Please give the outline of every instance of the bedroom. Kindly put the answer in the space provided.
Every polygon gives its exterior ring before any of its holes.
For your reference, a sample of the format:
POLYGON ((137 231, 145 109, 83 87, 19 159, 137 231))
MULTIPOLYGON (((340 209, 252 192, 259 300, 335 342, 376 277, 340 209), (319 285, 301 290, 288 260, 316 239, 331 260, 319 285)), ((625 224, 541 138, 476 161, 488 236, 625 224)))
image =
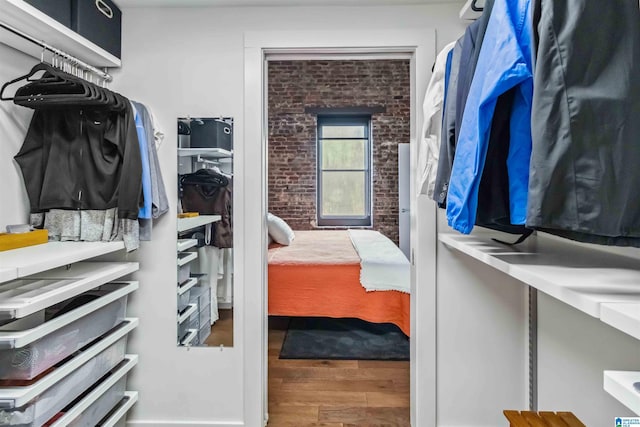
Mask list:
POLYGON ((292 417, 301 422, 299 410, 292 411, 294 405, 308 408, 311 419, 350 420, 355 414, 337 413, 317 404, 317 398, 304 399, 311 387, 333 399, 354 402, 375 396, 383 397, 387 403, 375 409, 375 418, 381 422, 409 423, 409 261, 399 246, 409 253, 409 174, 408 152, 410 136, 410 61, 397 55, 368 58, 348 56, 337 58, 303 57, 291 55, 268 61, 268 199, 270 240, 268 282, 270 396, 273 422, 286 422, 292 417), (371 379, 363 381, 340 379, 339 368, 358 368, 371 379), (313 373, 306 384, 291 384, 287 378, 293 371, 313 373), (393 381, 379 379, 381 373, 390 370, 397 374, 393 381))

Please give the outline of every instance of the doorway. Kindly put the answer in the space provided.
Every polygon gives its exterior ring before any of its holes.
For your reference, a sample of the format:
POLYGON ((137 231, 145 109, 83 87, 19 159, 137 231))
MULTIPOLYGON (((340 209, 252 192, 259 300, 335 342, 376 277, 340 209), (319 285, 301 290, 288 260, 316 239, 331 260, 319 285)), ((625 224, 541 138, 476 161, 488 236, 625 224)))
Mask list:
POLYGON ((400 193, 409 193, 409 163, 400 171, 400 152, 410 146, 410 54, 378 55, 374 58, 360 59, 345 54, 339 59, 284 57, 267 58, 268 191, 269 231, 273 230, 272 215, 291 227, 295 239, 278 241, 278 229, 269 250, 268 283, 269 341, 268 350, 269 426, 305 426, 320 423, 383 424, 409 427, 409 370, 410 268, 407 258, 398 248, 401 231, 410 232, 400 229, 400 193), (390 290, 366 291, 367 281, 361 278, 360 257, 348 238, 352 230, 371 237, 397 255, 407 272, 404 278, 388 282, 405 287, 406 291, 390 290), (404 191, 400 189, 400 172, 407 174, 404 191))
MULTIPOLYGON (((409 56, 411 64, 411 141, 415 142, 422 120, 421 110, 417 108, 419 95, 426 89, 431 65, 435 57, 435 33, 429 30, 407 30, 403 31, 339 32, 288 32, 246 33, 245 38, 245 145, 239 148, 238 157, 244 159, 239 175, 244 176, 244 171, 260 172, 260 180, 240 180, 244 196, 238 208, 247 213, 241 230, 245 259, 242 274, 244 303, 242 316, 248 332, 243 336, 245 376, 245 425, 265 424, 267 416, 267 381, 268 362, 266 277, 267 228, 266 219, 267 193, 267 156, 266 77, 267 61, 293 54, 316 58, 320 55, 333 59, 348 55, 366 59, 378 56, 393 55, 409 56), (262 378, 262 388, 256 389, 255 378, 262 378), (261 236, 261 244, 256 244, 255 236, 261 236)), ((413 258, 419 253, 424 262, 412 268, 411 317, 411 424, 424 426, 435 425, 435 323, 429 309, 435 310, 435 209, 412 200, 411 229, 412 242, 411 249, 413 258), (422 289, 418 293, 414 284, 420 280, 422 289), (415 307, 424 307, 426 311, 417 311, 415 307), (416 217, 421 217, 420 227, 416 217)), ((412 153, 412 165, 416 156, 412 153)))

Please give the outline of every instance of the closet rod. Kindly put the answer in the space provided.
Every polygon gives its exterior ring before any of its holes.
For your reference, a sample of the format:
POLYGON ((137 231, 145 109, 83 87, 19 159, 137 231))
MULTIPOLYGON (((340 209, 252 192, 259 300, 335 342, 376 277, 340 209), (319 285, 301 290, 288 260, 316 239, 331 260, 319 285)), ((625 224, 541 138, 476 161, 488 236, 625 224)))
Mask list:
POLYGON ((43 41, 41 41, 3 22, 0 22, 0 26, 10 32, 28 41, 38 45, 56 55, 64 58, 72 62, 77 66, 93 73, 108 83, 113 80, 112 76, 106 72, 84 62, 73 56, 54 47, 49 45, 43 41))

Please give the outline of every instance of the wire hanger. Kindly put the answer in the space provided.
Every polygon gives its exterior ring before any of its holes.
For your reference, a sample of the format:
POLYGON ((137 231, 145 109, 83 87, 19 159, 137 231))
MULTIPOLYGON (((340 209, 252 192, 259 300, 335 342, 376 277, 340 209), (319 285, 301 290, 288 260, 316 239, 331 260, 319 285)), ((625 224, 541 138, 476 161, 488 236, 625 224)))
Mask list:
POLYGON ((472 0, 471 7, 472 10, 476 12, 481 12, 485 9, 482 7, 478 7, 477 4, 477 0, 472 0))

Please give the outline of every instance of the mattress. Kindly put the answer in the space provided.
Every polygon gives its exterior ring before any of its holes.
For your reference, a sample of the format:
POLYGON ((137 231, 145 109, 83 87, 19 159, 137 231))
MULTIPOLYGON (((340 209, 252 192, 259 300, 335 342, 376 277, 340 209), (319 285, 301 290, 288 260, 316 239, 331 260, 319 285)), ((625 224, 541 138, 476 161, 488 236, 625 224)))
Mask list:
POLYGON ((291 316, 345 318, 356 318, 375 323, 394 323, 408 336, 410 331, 410 294, 394 291, 381 291, 367 292, 360 283, 360 259, 346 230, 323 230, 321 231, 296 231, 293 243, 289 246, 271 245, 269 249, 268 290, 269 294, 268 315, 291 316))

